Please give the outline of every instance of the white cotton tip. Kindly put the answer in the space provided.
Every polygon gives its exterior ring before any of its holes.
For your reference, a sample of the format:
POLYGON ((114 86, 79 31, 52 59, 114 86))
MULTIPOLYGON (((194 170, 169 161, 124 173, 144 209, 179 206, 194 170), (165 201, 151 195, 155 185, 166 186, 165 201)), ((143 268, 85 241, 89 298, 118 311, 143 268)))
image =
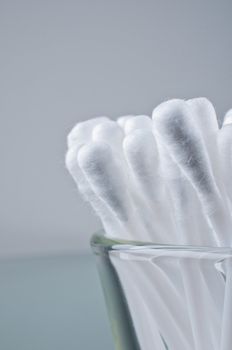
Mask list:
POLYGON ((153 113, 153 117, 154 127, 162 144, 167 150, 172 158, 179 166, 183 172, 195 188, 208 210, 212 210, 214 197, 218 192, 215 182, 213 178, 212 170, 209 163, 209 159, 199 131, 194 125, 193 118, 190 107, 183 100, 171 100, 162 104, 155 109, 153 113))
POLYGON ((194 120, 197 124, 202 133, 203 137, 207 137, 207 140, 213 136, 215 139, 215 136, 219 128, 216 113, 214 108, 212 104, 208 99, 203 97, 198 97, 200 98, 196 98, 188 100, 186 102, 191 109, 193 113, 193 116, 194 120))
POLYGON ((223 124, 223 126, 230 124, 232 124, 232 109, 228 110, 224 117, 223 124))
POLYGON ((203 206, 205 212, 210 218, 215 230, 220 236, 225 235, 227 237, 229 230, 230 219, 227 211, 224 206, 221 195, 215 182, 210 164, 208 155, 200 133, 194 121, 191 109, 186 102, 179 100, 172 100, 159 105, 153 112, 154 129, 162 143, 173 159, 178 165, 182 171, 192 184, 196 191, 203 206))
POLYGON ((78 163, 85 175, 95 194, 110 208, 129 234, 134 234, 134 238, 144 237, 144 230, 135 212, 132 200, 127 187, 124 173, 120 163, 109 145, 103 142, 92 142, 82 148, 81 148, 78 154, 78 163))
POLYGON ((124 127, 124 131, 126 135, 127 135, 132 132, 139 129, 151 129, 152 121, 151 123, 151 118, 145 115, 137 115, 139 116, 135 116, 127 120, 126 121, 124 127))
POLYGON ((104 200, 106 204, 110 207, 121 220, 127 220, 128 200, 126 195, 127 191, 127 188, 125 188, 124 177, 121 172, 110 146, 102 142, 92 142, 82 148, 78 154, 78 162, 80 167, 86 176, 92 188, 97 195, 104 200))
POLYGON ((101 123, 94 127, 92 134, 92 140, 95 141, 102 141, 106 143, 111 145, 119 151, 121 150, 124 134, 122 130, 118 124, 114 121, 112 121, 108 120, 101 123))
POLYGON ((120 127, 124 130, 125 124, 129 119, 133 118, 133 115, 125 115, 127 116, 122 116, 118 118, 117 117, 117 122, 120 127))
POLYGON ((77 186, 80 193, 87 202, 89 202, 95 212, 100 219, 103 225, 105 231, 109 237, 116 237, 120 234, 123 239, 131 239, 124 230, 120 223, 117 219, 114 214, 102 200, 96 196, 84 174, 80 168, 78 164, 77 157, 79 151, 83 145, 77 145, 76 147, 70 148, 67 152, 65 161, 66 167, 70 173, 74 180, 77 186))
POLYGON ((65 158, 66 167, 73 178, 81 194, 87 201, 92 202, 93 200, 94 195, 89 183, 88 182, 84 174, 80 168, 77 160, 77 156, 79 151, 83 146, 84 145, 78 145, 68 149, 68 150, 66 154, 66 160, 65 158))
POLYGON ((67 140, 68 148, 72 147, 77 143, 84 143, 90 141, 92 132, 92 129, 99 123, 109 120, 107 117, 98 117, 89 120, 78 123, 70 132, 67 138, 67 140))
POLYGON ((122 145, 124 137, 124 133, 120 126, 119 126, 117 122, 113 121, 105 121, 105 122, 98 124, 93 130, 92 136, 92 140, 98 142, 104 142, 109 145, 112 149, 120 164, 121 169, 127 181, 125 185, 130 193, 131 193, 135 201, 138 202, 138 194, 134 185, 134 182, 131 175, 123 153, 122 145))

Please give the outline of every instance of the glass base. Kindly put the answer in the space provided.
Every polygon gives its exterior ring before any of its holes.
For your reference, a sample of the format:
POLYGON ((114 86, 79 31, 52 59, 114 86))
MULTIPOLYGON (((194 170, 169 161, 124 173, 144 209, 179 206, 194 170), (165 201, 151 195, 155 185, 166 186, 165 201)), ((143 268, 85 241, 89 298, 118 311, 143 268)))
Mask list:
POLYGON ((228 248, 217 248, 159 245, 140 242, 124 242, 105 238, 103 234, 93 235, 91 243, 94 252, 102 284, 114 338, 116 350, 231 350, 232 338, 232 250, 228 248))

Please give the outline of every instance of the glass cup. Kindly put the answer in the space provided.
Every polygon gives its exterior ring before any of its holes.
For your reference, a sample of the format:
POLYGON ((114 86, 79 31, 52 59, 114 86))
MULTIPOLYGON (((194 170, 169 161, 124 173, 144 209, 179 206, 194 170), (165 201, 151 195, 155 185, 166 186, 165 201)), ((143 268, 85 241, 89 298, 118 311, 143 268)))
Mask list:
POLYGON ((218 248, 185 246, 165 245, 142 242, 124 241, 106 238, 103 233, 93 235, 91 242, 92 248, 96 256, 96 260, 104 293, 114 338, 116 350, 232 350, 232 248, 218 248))

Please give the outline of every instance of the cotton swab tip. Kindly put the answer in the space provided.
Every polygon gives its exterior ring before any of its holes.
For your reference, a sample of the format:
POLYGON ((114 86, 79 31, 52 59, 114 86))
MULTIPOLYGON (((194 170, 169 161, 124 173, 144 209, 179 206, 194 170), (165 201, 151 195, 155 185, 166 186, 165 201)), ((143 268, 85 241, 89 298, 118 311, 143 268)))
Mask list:
POLYGON ((71 147, 78 143, 82 143, 85 142, 91 138, 92 130, 98 123, 109 120, 107 117, 97 117, 92 119, 78 123, 70 132, 67 138, 67 143, 69 149, 71 147))

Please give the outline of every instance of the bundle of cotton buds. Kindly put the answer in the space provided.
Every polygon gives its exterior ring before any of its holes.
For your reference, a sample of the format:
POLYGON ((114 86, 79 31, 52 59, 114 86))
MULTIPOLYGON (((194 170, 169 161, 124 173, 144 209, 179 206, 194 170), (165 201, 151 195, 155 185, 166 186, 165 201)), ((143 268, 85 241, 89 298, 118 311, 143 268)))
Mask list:
POLYGON ((181 100, 171 100, 163 103, 154 109, 152 119, 145 115, 120 117, 116 122, 104 117, 100 117, 79 123, 75 126, 68 136, 68 150, 66 158, 66 165, 77 184, 80 192, 91 205, 101 220, 107 236, 111 237, 165 243, 204 245, 213 246, 230 246, 232 240, 231 227, 231 212, 232 188, 229 177, 232 163, 231 152, 232 143, 231 128, 231 110, 227 113, 223 126, 219 129, 215 111, 211 103, 206 98, 198 98, 187 101, 181 100))
MULTIPOLYGON (((102 221, 106 237, 146 242, 215 247, 232 247, 232 218, 231 214, 232 198, 232 185, 229 177, 232 172, 232 109, 226 114, 222 127, 219 128, 215 111, 211 103, 205 98, 196 98, 187 101, 175 99, 163 103, 154 109, 152 118, 144 115, 119 117, 116 122, 106 117, 100 117, 79 123, 74 127, 68 136, 68 151, 66 157, 66 166, 74 179, 81 194, 91 205, 102 221)), ((194 290, 191 276, 185 266, 180 262, 180 267, 193 334, 195 349, 218 349, 219 343, 209 343, 212 331, 206 328, 207 319, 202 323, 196 310, 199 300, 196 295, 202 294, 203 303, 208 305, 204 315, 210 310, 219 310, 218 305, 208 301, 212 299, 212 292, 206 288, 207 283, 203 268, 197 267, 195 273, 203 283, 198 285, 198 293, 194 290)), ((214 327, 218 326, 218 320, 224 324, 220 341, 220 350, 229 350, 232 339, 230 329, 232 318, 225 310, 232 310, 231 292, 232 282, 232 268, 228 268, 228 284, 225 288, 225 303, 223 317, 215 317, 214 327)), ((180 350, 193 348, 178 338, 177 331, 170 341, 174 344, 171 348, 180 350)), ((217 283, 209 271, 208 278, 217 283)), ((176 285, 172 285, 173 290, 180 294, 176 285)), ((178 313, 175 320, 178 326, 178 313)), ((167 332, 167 337, 171 332, 167 332)))

